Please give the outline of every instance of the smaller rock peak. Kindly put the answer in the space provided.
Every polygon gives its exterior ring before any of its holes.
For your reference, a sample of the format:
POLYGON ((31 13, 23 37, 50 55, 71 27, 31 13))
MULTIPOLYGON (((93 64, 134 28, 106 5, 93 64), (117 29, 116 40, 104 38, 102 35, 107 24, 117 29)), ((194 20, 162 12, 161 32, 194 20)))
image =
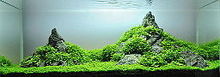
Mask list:
POLYGON ((155 20, 155 16, 153 15, 151 11, 149 11, 144 18, 142 24, 144 27, 151 26, 157 26, 155 27, 159 28, 155 20))

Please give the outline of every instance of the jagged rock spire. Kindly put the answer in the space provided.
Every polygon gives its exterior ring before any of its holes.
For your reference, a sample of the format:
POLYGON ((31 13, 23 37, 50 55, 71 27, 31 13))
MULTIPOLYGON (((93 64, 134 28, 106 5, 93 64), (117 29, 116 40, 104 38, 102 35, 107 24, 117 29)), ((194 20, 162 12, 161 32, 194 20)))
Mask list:
POLYGON ((59 50, 57 51, 65 51, 67 46, 66 46, 64 42, 66 41, 58 34, 58 33, 56 29, 57 28, 52 29, 51 34, 49 37, 47 46, 48 45, 49 45, 57 49, 59 50))
POLYGON ((149 11, 144 18, 142 24, 144 27, 151 26, 157 26, 155 27, 159 28, 156 22, 155 21, 155 16, 151 14, 153 13, 150 11, 149 11))

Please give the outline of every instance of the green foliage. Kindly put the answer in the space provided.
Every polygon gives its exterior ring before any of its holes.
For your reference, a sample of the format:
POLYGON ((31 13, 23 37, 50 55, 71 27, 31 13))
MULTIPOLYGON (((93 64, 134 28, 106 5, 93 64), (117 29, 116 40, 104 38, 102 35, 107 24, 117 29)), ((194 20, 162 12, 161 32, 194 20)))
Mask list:
POLYGON ((33 56, 29 56, 25 58, 25 59, 21 61, 20 65, 23 67, 33 67, 42 65, 46 60, 49 60, 47 56, 48 55, 50 55, 50 53, 54 53, 58 50, 56 49, 51 46, 41 46, 37 48, 36 47, 36 52, 34 52, 33 56))
POLYGON ((122 51, 127 54, 144 54, 142 53, 148 51, 152 48, 151 47, 145 39, 141 37, 133 37, 129 39, 125 42, 122 43, 125 45, 122 46, 121 51, 122 51))
POLYGON ((173 36, 168 33, 162 31, 164 30, 157 28, 153 26, 145 27, 141 26, 135 27, 134 27, 125 33, 120 39, 117 43, 120 47, 120 51, 124 52, 126 54, 143 54, 142 58, 141 56, 140 64, 143 65, 153 67, 160 67, 171 63, 173 64, 182 65, 184 64, 183 59, 182 60, 179 53, 183 51, 189 51, 198 52, 203 50, 200 48, 195 44, 177 39, 173 36), (162 48, 163 49, 159 52, 157 52, 151 51, 152 47, 150 43, 152 41, 147 39, 154 36, 155 35, 160 35, 163 39, 159 44, 162 48))
POLYGON ((20 64, 22 67, 29 67, 40 66, 40 65, 42 62, 41 58, 40 60, 40 55, 35 55, 37 56, 29 56, 22 60, 20 64))
POLYGON ((166 62, 164 58, 166 57, 162 54, 158 54, 151 52, 146 52, 148 53, 144 53, 146 54, 142 56, 140 60, 140 64, 143 65, 151 67, 157 67, 162 66, 167 64, 167 60, 166 62))
POLYGON ((142 26, 136 26, 138 27, 133 27, 122 35, 117 43, 121 43, 125 42, 131 38, 134 37, 144 37, 142 36, 148 37, 152 35, 153 34, 161 34, 162 32, 162 30, 157 28, 153 26, 146 27, 142 26))
POLYGON ((74 65, 74 64, 71 57, 70 58, 70 54, 63 52, 59 52, 53 53, 54 52, 47 54, 46 57, 47 59, 45 61, 46 64, 50 65, 56 62, 59 62, 57 63, 62 62, 68 62, 65 64, 70 65, 74 65))
POLYGON ((207 43, 205 43, 199 46, 203 49, 205 50, 200 52, 198 53, 200 54, 206 58, 206 59, 211 60, 215 60, 219 59, 220 51, 220 40, 215 40, 207 43))
POLYGON ((71 53, 85 51, 79 46, 69 42, 65 42, 65 43, 67 46, 67 53, 71 53))
POLYGON ((119 52, 119 48, 118 45, 114 44, 109 44, 111 45, 108 45, 103 48, 102 55, 101 56, 103 57, 102 61, 110 61, 113 54, 117 52, 119 52))
POLYGON ((58 50, 56 49, 51 46, 41 46, 37 48, 36 47, 36 52, 34 52, 34 56, 37 56, 37 58, 44 60, 48 59, 44 56, 48 55, 46 54, 50 52, 50 53, 55 52, 58 50))
POLYGON ((0 56, 0 67, 5 67, 13 65, 12 64, 6 57, 2 56, 0 56))
POLYGON ((54 52, 58 50, 56 49, 51 46, 41 46, 37 48, 36 49, 36 54, 44 55, 49 52, 54 52))
POLYGON ((122 59, 125 55, 122 53, 116 53, 112 55, 111 60, 112 61, 118 61, 122 59))
POLYGON ((174 63, 178 65, 183 65, 185 64, 183 59, 181 57, 179 53, 180 53, 179 50, 174 50, 171 49, 167 50, 163 50, 160 52, 145 52, 143 56, 141 57, 140 64, 143 65, 153 67, 158 67, 166 65, 172 63, 174 63))
POLYGON ((104 50, 100 49, 95 49, 91 50, 86 50, 86 53, 89 58, 93 61, 99 61, 103 60, 102 51, 104 50))
POLYGON ((0 74, 20 73, 26 73, 24 74, 33 73, 41 73, 58 72, 64 73, 71 72, 91 72, 108 71, 119 71, 123 72, 130 71, 141 71, 139 70, 146 71, 158 71, 175 70, 180 70, 187 71, 191 70, 196 71, 204 71, 216 69, 220 67, 220 60, 215 60, 217 61, 209 61, 208 63, 209 67, 202 68, 189 66, 178 66, 174 63, 159 67, 148 67, 141 65, 137 64, 129 65, 116 65, 117 62, 96 62, 88 63, 80 65, 66 66, 65 67, 61 66, 56 66, 38 67, 23 68, 19 67, 0 67, 0 74))
POLYGON ((86 50, 84 50, 78 46, 74 44, 66 42, 67 47, 66 52, 62 51, 63 52, 56 51, 58 50, 50 46, 43 46, 36 48, 36 53, 35 51, 33 56, 30 56, 25 59, 21 62, 21 66, 28 67, 34 67, 43 65, 47 66, 49 65, 50 66, 54 64, 52 63, 64 63, 66 66, 71 65, 81 64, 91 61, 89 57, 87 55, 85 51, 86 50))
POLYGON ((73 60, 74 64, 81 64, 91 61, 91 59, 87 56, 86 52, 87 51, 78 46, 74 44, 70 43, 66 43, 67 47, 67 53, 70 54, 71 59, 73 60))

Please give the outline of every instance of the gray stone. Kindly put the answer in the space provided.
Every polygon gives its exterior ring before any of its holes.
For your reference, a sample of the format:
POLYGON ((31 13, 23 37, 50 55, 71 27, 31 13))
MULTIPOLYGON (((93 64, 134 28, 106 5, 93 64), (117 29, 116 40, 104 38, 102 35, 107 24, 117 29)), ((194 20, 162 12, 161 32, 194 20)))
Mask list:
POLYGON ((67 66, 66 61, 60 61, 52 63, 49 65, 54 66, 67 66))
POLYGON ((123 58, 116 64, 118 65, 131 64, 137 64, 141 56, 140 54, 128 54, 130 55, 125 55, 124 58, 123 58))
POLYGON ((152 47, 152 51, 155 52, 160 52, 164 49, 160 46, 158 45, 153 45, 152 47))
POLYGON ((51 63, 51 66, 58 66, 59 62, 53 62, 55 63, 51 63))
POLYGON ((45 66, 45 62, 43 62, 38 66, 40 67, 44 67, 45 66))
POLYGON ((64 44, 65 40, 57 33, 57 31, 56 28, 52 29, 52 31, 48 41, 49 41, 47 45, 49 45, 57 49, 59 50, 57 51, 66 51, 66 47, 67 47, 65 43, 64 44))
POLYGON ((147 13, 143 20, 142 24, 144 27, 151 26, 155 26, 159 28, 156 22, 155 21, 155 17, 156 16, 152 15, 151 11, 148 13, 147 13))
POLYGON ((181 56, 184 60, 186 64, 186 65, 190 66, 201 67, 202 68, 208 66, 205 60, 202 56, 198 55, 193 52, 189 51, 183 51, 185 52, 181 52, 181 56))

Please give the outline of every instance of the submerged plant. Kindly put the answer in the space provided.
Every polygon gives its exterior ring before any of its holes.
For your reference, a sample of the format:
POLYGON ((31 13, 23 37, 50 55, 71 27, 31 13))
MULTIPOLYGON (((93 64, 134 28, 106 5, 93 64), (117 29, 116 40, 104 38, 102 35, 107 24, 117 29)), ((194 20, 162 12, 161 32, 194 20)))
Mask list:
POLYGON ((67 42, 66 43, 67 47, 67 51, 65 52, 63 52, 57 51, 57 49, 50 46, 42 46, 37 48, 36 51, 33 56, 30 56, 25 59, 21 62, 21 66, 26 67, 35 67, 48 66, 52 66, 57 65, 64 66, 73 65, 82 64, 90 61, 90 60, 86 54, 85 50, 84 50, 80 47, 74 44, 67 42))
POLYGON ((12 65, 11 61, 9 61, 6 57, 2 56, 0 56, 0 67, 4 67, 11 66, 12 65))
POLYGON ((112 55, 111 60, 112 61, 118 61, 122 59, 125 55, 122 53, 116 53, 112 55))
POLYGON ((198 53, 200 54, 206 58, 207 59, 211 60, 215 60, 219 59, 220 53, 220 40, 216 40, 206 43, 200 45, 201 48, 205 50, 200 52, 198 53))
POLYGON ((113 54, 117 52, 119 52, 119 48, 117 44, 113 44, 105 46, 102 50, 102 55, 101 56, 103 57, 102 61, 110 61, 113 54))

